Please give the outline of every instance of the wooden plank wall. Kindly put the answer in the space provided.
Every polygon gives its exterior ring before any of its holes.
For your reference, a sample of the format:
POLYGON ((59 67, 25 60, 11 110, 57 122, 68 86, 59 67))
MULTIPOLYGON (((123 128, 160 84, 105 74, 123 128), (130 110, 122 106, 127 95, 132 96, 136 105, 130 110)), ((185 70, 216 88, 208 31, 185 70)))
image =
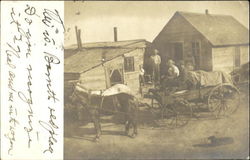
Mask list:
POLYGON ((239 47, 240 47, 240 64, 242 65, 248 62, 249 62, 249 46, 231 46, 229 47, 214 48, 212 49, 213 65, 213 70, 221 70, 226 72, 229 73, 235 69, 236 68, 234 64, 234 58, 236 49, 234 48, 239 47))
POLYGON ((123 58, 123 56, 116 58, 104 64, 104 66, 108 67, 111 66, 115 66, 115 65, 119 66, 120 64, 124 65, 124 58, 125 57, 128 57, 133 56, 134 58, 134 65, 135 71, 131 72, 127 72, 123 71, 124 75, 124 84, 128 85, 136 95, 139 91, 140 84, 139 83, 139 65, 143 65, 144 56, 145 48, 139 48, 124 54, 124 57, 123 58))
POLYGON ((245 46, 241 46, 240 48, 240 52, 241 54, 240 57, 241 55, 241 59, 240 62, 241 60, 241 65, 246 63, 249 62, 249 45, 245 46))
POLYGON ((194 58, 192 52, 192 42, 199 42, 200 44, 200 65, 201 63, 200 69, 208 71, 212 70, 212 64, 211 47, 209 43, 203 35, 202 35, 191 25, 182 17, 178 15, 175 15, 169 22, 165 27, 165 31, 160 33, 160 34, 155 40, 153 43, 155 47, 159 50, 163 61, 162 62, 162 69, 168 59, 174 59, 174 49, 173 44, 177 42, 182 43, 183 45, 183 60, 188 61, 190 61, 194 63, 194 58))
POLYGON ((137 93, 138 95, 140 86, 139 81, 139 73, 140 69, 139 66, 142 65, 143 65, 144 56, 145 50, 144 48, 140 49, 137 49, 124 55, 125 57, 128 56, 128 57, 133 56, 134 58, 134 65, 135 71, 133 72, 125 72, 125 84, 127 84, 132 90, 136 95, 137 93))
POLYGON ((234 68, 234 61, 235 47, 222 47, 220 48, 213 48, 212 51, 213 68, 213 71, 223 71, 228 73, 232 71, 234 68))
MULTIPOLYGON (((80 80, 87 88, 91 88, 93 90, 103 90, 107 88, 105 72, 105 68, 113 67, 118 66, 123 66, 124 64, 124 58, 125 57, 121 56, 106 62, 102 65, 87 72, 81 74, 80 76, 80 80)), ((131 72, 124 72, 124 83, 128 85, 135 93, 139 92, 139 65, 143 65, 144 54, 145 50, 144 48, 139 48, 125 54, 124 56, 133 56, 134 58, 135 71, 131 72)))

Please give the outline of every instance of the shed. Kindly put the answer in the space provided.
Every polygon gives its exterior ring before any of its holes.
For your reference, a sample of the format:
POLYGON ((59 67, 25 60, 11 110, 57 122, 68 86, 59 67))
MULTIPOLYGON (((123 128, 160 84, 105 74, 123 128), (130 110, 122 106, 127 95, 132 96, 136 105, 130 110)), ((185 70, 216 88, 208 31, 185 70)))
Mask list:
MULTIPOLYGON (((139 66, 144 64, 144 57, 146 53, 146 49, 150 43, 143 39, 141 40, 115 41, 113 42, 104 42, 88 43, 82 44, 82 49, 72 51, 72 45, 68 51, 71 53, 65 53, 64 68, 65 84, 65 88, 70 88, 68 84, 73 81, 79 81, 87 88, 94 90, 103 90, 115 84, 120 83, 128 85, 132 90, 135 94, 139 92, 139 66)), ((64 51, 67 52, 67 49, 64 51)), ((77 46, 74 47, 77 48, 77 46)))
POLYGON ((217 70, 229 72, 239 67, 243 64, 249 62, 249 32, 247 28, 240 23, 233 17, 229 15, 222 15, 210 14, 207 9, 204 14, 199 13, 181 12, 177 11, 153 41, 153 46, 159 50, 163 62, 161 67, 164 71, 164 66, 167 59, 172 59, 177 62, 181 60, 192 62, 198 70, 212 71, 217 70))

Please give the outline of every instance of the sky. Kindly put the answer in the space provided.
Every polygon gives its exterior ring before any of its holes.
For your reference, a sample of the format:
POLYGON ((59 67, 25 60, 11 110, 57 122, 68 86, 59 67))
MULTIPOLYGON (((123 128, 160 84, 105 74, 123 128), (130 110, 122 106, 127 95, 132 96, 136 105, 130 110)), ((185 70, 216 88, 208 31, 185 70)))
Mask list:
POLYGON ((204 13, 207 8, 210 14, 216 14, 231 15, 239 21, 240 23, 249 28, 249 3, 246 1, 153 1, 89 1, 65 1, 65 9, 64 18, 66 30, 65 37, 65 46, 76 44, 75 25, 81 30, 81 38, 83 43, 90 42, 114 41, 113 31, 113 27, 117 27, 118 31, 118 40, 146 39, 148 41, 152 42, 176 11, 183 11, 199 13, 204 13))

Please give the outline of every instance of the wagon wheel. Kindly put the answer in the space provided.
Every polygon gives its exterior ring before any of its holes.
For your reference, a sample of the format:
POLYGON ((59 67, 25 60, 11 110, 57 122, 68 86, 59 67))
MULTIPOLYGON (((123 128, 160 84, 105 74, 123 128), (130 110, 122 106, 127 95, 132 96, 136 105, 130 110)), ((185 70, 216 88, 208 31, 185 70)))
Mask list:
POLYGON ((162 113, 161 114, 162 118, 161 120, 165 127, 166 126, 168 128, 179 128, 184 126, 187 125, 192 116, 192 109, 189 105, 179 104, 181 103, 177 103, 170 106, 167 106, 162 109, 162 113))
POLYGON ((223 84, 218 86, 217 86, 210 91, 208 98, 208 108, 211 113, 217 118, 220 117, 228 116, 232 114, 236 111, 240 104, 240 95, 238 89, 230 84, 223 84))

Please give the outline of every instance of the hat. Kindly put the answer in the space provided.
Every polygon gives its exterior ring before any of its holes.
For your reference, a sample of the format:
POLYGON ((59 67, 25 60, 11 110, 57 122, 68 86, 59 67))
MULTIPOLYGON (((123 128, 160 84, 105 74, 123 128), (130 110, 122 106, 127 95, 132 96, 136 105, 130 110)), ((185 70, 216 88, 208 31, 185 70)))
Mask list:
POLYGON ((158 53, 160 52, 156 49, 154 49, 154 53, 158 53))
POLYGON ((167 62, 167 64, 175 64, 175 62, 171 59, 170 58, 167 62))

